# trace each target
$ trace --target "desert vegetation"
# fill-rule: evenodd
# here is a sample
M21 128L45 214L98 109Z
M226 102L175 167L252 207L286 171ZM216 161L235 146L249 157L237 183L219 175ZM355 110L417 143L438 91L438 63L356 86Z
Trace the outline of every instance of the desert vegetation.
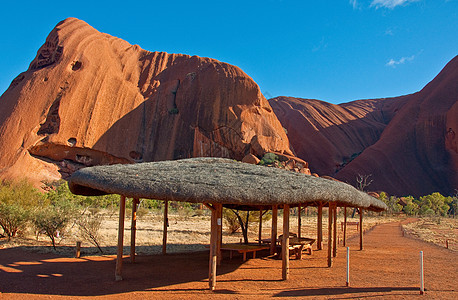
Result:
M458 193L453 196L444 196L437 192L417 198L410 196L402 197L390 196L383 192L381 192L379 198L382 201L388 206L387 214L400 213L404 213L410 216L424 216L431 217L435 216L450 217L455 217L458 206Z
M1 247L9 243L10 245L35 244L45 246L48 250L65 248L61 246L74 246L75 241L82 241L84 245L92 247L91 253L111 253L116 241L119 195L107 195L95 197L78 196L71 193L66 182L61 181L46 185L45 192L36 189L25 180L15 183L3 182L0 186L0 235L2 239ZM456 241L449 236L455 234L457 227L455 216L457 205L457 197L446 197L436 193L418 198L389 196L380 192L380 199L388 205L389 210L381 214L368 212L366 216L365 230L379 223L400 219L405 215L418 217L420 223L413 223L405 228L409 233L423 239L445 245L445 241L449 241L452 249ZM208 244L209 224L209 211L200 204L171 202L169 213L169 240L179 251L184 249L178 244L188 244L192 250L205 249L204 245ZM141 199L137 210L138 224L138 244L150 247L159 246L162 242L163 211L164 201ZM244 212L225 208L223 212L224 238L226 242L254 242L258 237L259 211ZM302 214L303 234L313 238L316 233L316 208L308 207ZM263 236L270 236L270 227L271 211L263 211ZM291 228L297 221L297 209L293 208L291 212ZM132 202L127 200L127 218L131 215ZM148 253L153 250L140 247L139 250ZM341 209L338 222L343 221L343 213ZM280 209L278 223L282 222ZM327 226L325 217L323 226Z

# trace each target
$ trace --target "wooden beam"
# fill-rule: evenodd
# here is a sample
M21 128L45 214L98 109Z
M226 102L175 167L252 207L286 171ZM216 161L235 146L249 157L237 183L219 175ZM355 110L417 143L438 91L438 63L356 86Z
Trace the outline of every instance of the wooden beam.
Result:
M273 255L276 253L277 235L277 231L278 211L278 207L279 206L275 205L273 206L272 207L272 222L271 233L271 237L270 254Z
M119 216L118 235L117 256L116 263L115 276L115 280L118 281L122 280L122 273L123 245L124 229L125 209L126 197L121 195L120 200Z
M317 250L322 250L323 233L322 226L322 210L323 206L321 202L320 202L318 206L318 210L317 225Z
M168 222L168 201L164 201L164 207L163 226L163 237L162 254L165 255L166 253L167 240Z
M328 258L327 256L328 262L328 267L331 267L332 265L332 230L333 212L333 203L329 203L328 216Z
M136 229L137 229L136 225L137 213L137 209L139 201L139 199L133 197L132 202L132 209L131 228L131 238L130 255L130 259L131 263L135 263L135 257L136 239Z
M344 210L344 219L343 236L343 245L345 248L346 244L346 238L347 222L347 208L345 205Z
M210 246L209 269L209 286L210 290L214 290L216 286L216 279L217 257L217 246L218 240L217 233L218 229L217 222L217 213L216 209L211 210L212 214L211 215L211 229Z
M333 210L333 257L336 257L337 253L337 208L335 203Z
M263 213L262 209L260 209L259 214L259 221L258 238L258 243L261 244L262 240L261 242L262 236L262 221Z
M301 237L301 226L302 228L301 221L301 206L299 203L298 210L298 233L297 235L300 240Z
M282 278L283 280L287 280L289 276L289 221L290 209L289 205L285 204L283 207L283 229L282 250Z
M215 209L214 206L208 203L203 203L205 206L211 210L214 210Z
M216 204L215 206L217 213L217 225L218 229L217 234L217 264L220 265L222 260L222 253L221 249L222 245L222 204Z
M360 222L359 226L360 232L360 250L363 250L363 208L359 208L360 214Z

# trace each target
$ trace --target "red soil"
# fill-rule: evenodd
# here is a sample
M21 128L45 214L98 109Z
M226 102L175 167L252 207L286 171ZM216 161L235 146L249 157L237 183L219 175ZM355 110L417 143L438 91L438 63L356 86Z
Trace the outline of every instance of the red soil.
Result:
M186 299L199 297L214 298L305 297L342 299L365 298L389 298L402 299L419 297L419 251L424 251L426 299L458 299L458 276L457 253L449 250L402 235L400 223L381 224L365 234L365 246L363 251L359 251L358 238L350 239L348 243L351 250L351 269L350 288L345 287L345 250L340 244L333 268L326 268L326 250L314 252L312 256L305 255L301 261L291 259L290 280L281 281L281 260L266 258L251 259L244 263L238 255L231 260L225 257L218 271L216 292L208 291L208 252L187 254L160 256L139 256L136 264L124 263L124 282L114 282L114 257L85 257L81 259L63 258L48 254L29 253L17 248L0 250L0 290L4 299L17 298L61 298L74 297L80 298L84 296L123 299L150 298L161 299L174 297Z

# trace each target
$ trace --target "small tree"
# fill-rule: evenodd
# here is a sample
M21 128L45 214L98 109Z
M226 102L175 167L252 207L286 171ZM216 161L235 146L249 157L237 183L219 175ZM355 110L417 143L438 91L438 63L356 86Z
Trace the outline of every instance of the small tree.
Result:
M430 195L425 195L427 196L420 197L420 213L423 214L431 215L431 210L437 215L446 216L450 208L449 204L453 202L452 197L445 197L439 193L435 192Z
M16 204L12 204L0 203L0 225L5 233L9 240L17 234L25 225L29 218L29 211L20 205Z
M240 227L240 223L237 216L233 210L231 209L229 209L223 208L223 216L227 224L229 229L229 233L232 234L236 232Z
M417 215L419 211L419 206L416 202L416 200L414 197L410 196L406 197L404 197L404 202L405 200L406 204L403 209L404 212L408 215Z
M37 210L34 215L33 222L38 232L42 232L46 234L50 239L52 243L54 249L56 250L55 236L56 237L58 232L63 232L69 222L75 217L77 210L75 206L71 201L63 201L48 205L42 208Z
M388 207L387 213L391 214L400 212L404 208L398 203L400 199L395 196L388 196L385 192L381 192L379 198L379 200L383 201Z
M227 222L229 226L230 232L232 233L236 232L239 228L241 229L245 244L248 244L248 233L249 223L259 220L260 211L242 211L231 209L223 209L223 216ZM271 218L271 214L266 214L266 211L264 211L262 216L262 220L267 220Z
M450 206L449 215L455 217L458 209L458 189L456 189L455 192L454 197L453 195L452 200L450 204L448 205Z
M42 205L44 200L41 194L27 181L22 181L17 183L11 183L3 182L0 187L0 225L5 233L9 240L19 232L24 229L26 224L29 220L32 209L36 206Z
M367 175L363 175L359 174L358 175L356 178L356 183L357 181L356 188L361 191L366 191L366 188L374 181L369 178L373 175L371 174Z
M361 191L365 192L367 187L374 181L369 179L372 175L373 174L365 175L358 174L358 175L356 178L356 188ZM356 212L356 208L354 208L352 213L351 217L354 218Z
M100 241L101 237L100 234L100 230L103 219L101 215L95 210L88 210L88 212L84 211L82 215L78 218L76 222L78 226L81 236L86 240L98 248L103 255L103 251L100 245Z

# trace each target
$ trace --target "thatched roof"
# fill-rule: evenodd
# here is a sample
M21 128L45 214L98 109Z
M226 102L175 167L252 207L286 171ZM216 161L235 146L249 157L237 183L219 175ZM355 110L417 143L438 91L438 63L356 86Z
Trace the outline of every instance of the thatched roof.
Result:
M229 206L237 206L246 208L288 204L295 207L300 204L315 205L320 201L325 203L336 202L340 205L361 207L377 211L386 210L386 205L380 201L362 192L347 184L284 170L248 164L221 158L192 158L190 159L123 165L96 166L82 169L74 173L69 181L70 190L76 194L86 195L119 194L129 197L201 203L201 202L220 203Z

